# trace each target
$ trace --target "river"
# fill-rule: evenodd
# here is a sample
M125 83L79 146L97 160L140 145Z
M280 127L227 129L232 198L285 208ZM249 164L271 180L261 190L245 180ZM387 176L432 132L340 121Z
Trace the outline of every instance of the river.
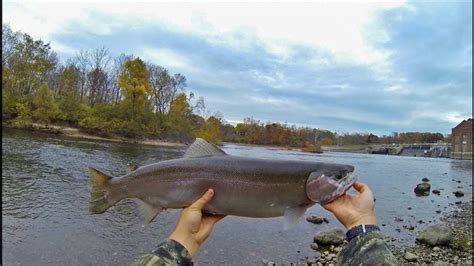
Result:
M3 265L130 265L142 254L149 251L169 235L174 227L179 210L168 210L161 213L150 225L144 226L134 203L128 200L119 203L100 216L88 214L89 187L85 167L89 165L94 166L116 176L124 174L129 163L142 165L183 156L185 150L177 149L72 139L28 131L4 129L2 140L2 234ZM467 201L472 199L472 162L447 159L344 153L311 154L272 148L227 144L222 149L229 154L265 158L278 158L352 164L356 169L355 174L373 190L376 198L376 212L383 231L392 238L394 245L414 245L416 233L428 225L438 222L443 215L455 208L454 201ZM317 254L310 247L314 235L319 231L341 226L330 213L317 205L309 209L304 216L317 215L327 217L330 223L318 225L311 224L303 219L291 229L283 230L283 218L257 219L253 218L227 217L216 225L212 234L202 247L196 259L198 264L231 264L236 265L261 263L262 259L268 259L277 263L304 262L307 257L312 258ZM432 194L425 197L416 197L412 189L425 177L429 178L433 189L443 189L440 196ZM452 191L461 190L466 194L462 199L455 198ZM416 226L413 231L403 228L404 224ZM395 221L399 217L404 221Z

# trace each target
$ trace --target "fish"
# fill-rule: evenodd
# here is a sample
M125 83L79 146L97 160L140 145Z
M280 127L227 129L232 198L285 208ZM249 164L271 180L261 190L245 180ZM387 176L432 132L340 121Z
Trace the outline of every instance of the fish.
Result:
M217 146L198 137L189 147L182 158L162 161L141 167L120 177L113 177L89 165L91 193L89 208L91 214L103 213L112 206L123 199L135 199L145 223L151 223L159 213L166 209L178 209L188 207L210 188L214 190L213 198L202 211L209 214L262 218L284 216L286 227L295 223L303 216L307 209L317 203L325 204L344 194L356 180L353 166L349 165L298 160L268 159L235 156L227 154Z

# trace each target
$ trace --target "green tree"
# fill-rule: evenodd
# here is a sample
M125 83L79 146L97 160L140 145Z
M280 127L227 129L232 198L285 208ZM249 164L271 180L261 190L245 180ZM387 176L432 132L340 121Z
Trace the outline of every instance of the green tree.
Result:
M171 103L169 111L167 115L166 128L168 132L169 137L175 140L181 139L186 140L190 140L194 135L192 124L190 119L192 112L187 95L182 92L177 94Z
M33 113L33 117L38 120L48 125L52 119L56 118L60 114L59 108L55 101L53 93L48 87L47 83L43 83L37 91L34 96L33 102L35 109Z
M221 120L213 116L211 116L206 120L205 124L201 126L198 132L197 136L206 140L210 142L217 143L218 143L222 142L223 138L223 126Z
M126 103L130 104L131 108L130 112L131 116L131 122L135 121L136 117L145 111L146 101L146 97L150 90L150 85L148 79L148 71L144 62L138 57L133 60L128 60L124 63L124 67L117 80L117 84L121 91L123 96Z
M15 107L16 111L16 112L18 115L14 120L14 124L21 126L26 126L31 124L32 120L31 111L28 105L26 104L17 103Z
M80 94L79 95L80 85L80 73L79 69L75 66L71 64L62 69L59 74L58 97L58 104L61 111L61 119L69 122L75 124L85 116L88 108L86 105L81 103Z

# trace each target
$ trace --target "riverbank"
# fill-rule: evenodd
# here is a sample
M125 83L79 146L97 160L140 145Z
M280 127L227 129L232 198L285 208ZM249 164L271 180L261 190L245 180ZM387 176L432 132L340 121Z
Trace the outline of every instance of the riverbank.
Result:
M102 141L137 144L163 147L186 148L190 143L172 142L155 139L133 139L116 136L106 136L108 137L99 136L83 132L80 129L71 127L54 125L46 125L37 123L33 123L25 125L15 125L3 123L1 127L33 131L37 131L45 133L65 136L78 139L87 139L91 140ZM312 153L321 153L320 151L309 148L299 148L286 146L264 145L240 143L223 142L222 144L233 144L251 147L265 147L273 149L280 149Z
M335 146L337 145L331 146L322 146L322 150L324 151L337 152L341 152L360 153L367 153L367 149L371 147L373 145L364 144L360 144L362 145L353 145Z
M457 204L458 208L441 219L443 225L451 230L450 243L445 245L430 246L416 241L414 246L408 245L401 246L392 244L390 240L395 239L387 235L386 239L392 252L397 259L400 265L415 265L424 264L435 265L472 265L472 201L467 203ZM332 229L332 230L320 232L314 238L315 242L311 244L311 248L317 251L317 256L313 259L309 259L305 262L309 265L335 265L337 256L347 243L344 239L344 234L342 230L338 229ZM324 217L310 216L307 221L313 223L320 224L327 221ZM264 261L264 265L274 265L273 262ZM438 239L442 236L433 235L434 238Z
M401 263L408 263L407 253L411 253L408 256L412 258L412 262L419 264L425 264L444 265L448 264L465 265L472 265L472 255L473 251L472 246L472 201L461 204L451 213L445 216L441 219L444 225L452 230L452 240L449 245L437 246L430 246L423 244L417 242L415 246L411 247L392 247L392 251L399 261Z
M6 128L10 128L33 131L37 131L45 133L52 134L60 135L77 139L86 139L91 140L112 142L127 143L164 147L182 148L188 146L188 145L184 143L174 142L170 142L154 139L147 139L141 140L135 139L131 139L115 136L107 137L103 137L90 134L82 132L77 128L63 126L51 125L46 126L42 124L34 123L22 126L15 125L11 125L3 123L2 127Z

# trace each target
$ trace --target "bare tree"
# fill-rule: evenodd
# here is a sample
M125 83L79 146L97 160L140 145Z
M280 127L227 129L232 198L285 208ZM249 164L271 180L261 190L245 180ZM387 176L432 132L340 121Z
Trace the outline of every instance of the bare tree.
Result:
M86 50L80 50L76 55L74 59L76 67L78 68L81 74L80 81L80 88L79 92L81 100L82 101L84 100L84 96L86 96L87 91L86 93L87 74L91 65L91 63L89 59L89 52Z

